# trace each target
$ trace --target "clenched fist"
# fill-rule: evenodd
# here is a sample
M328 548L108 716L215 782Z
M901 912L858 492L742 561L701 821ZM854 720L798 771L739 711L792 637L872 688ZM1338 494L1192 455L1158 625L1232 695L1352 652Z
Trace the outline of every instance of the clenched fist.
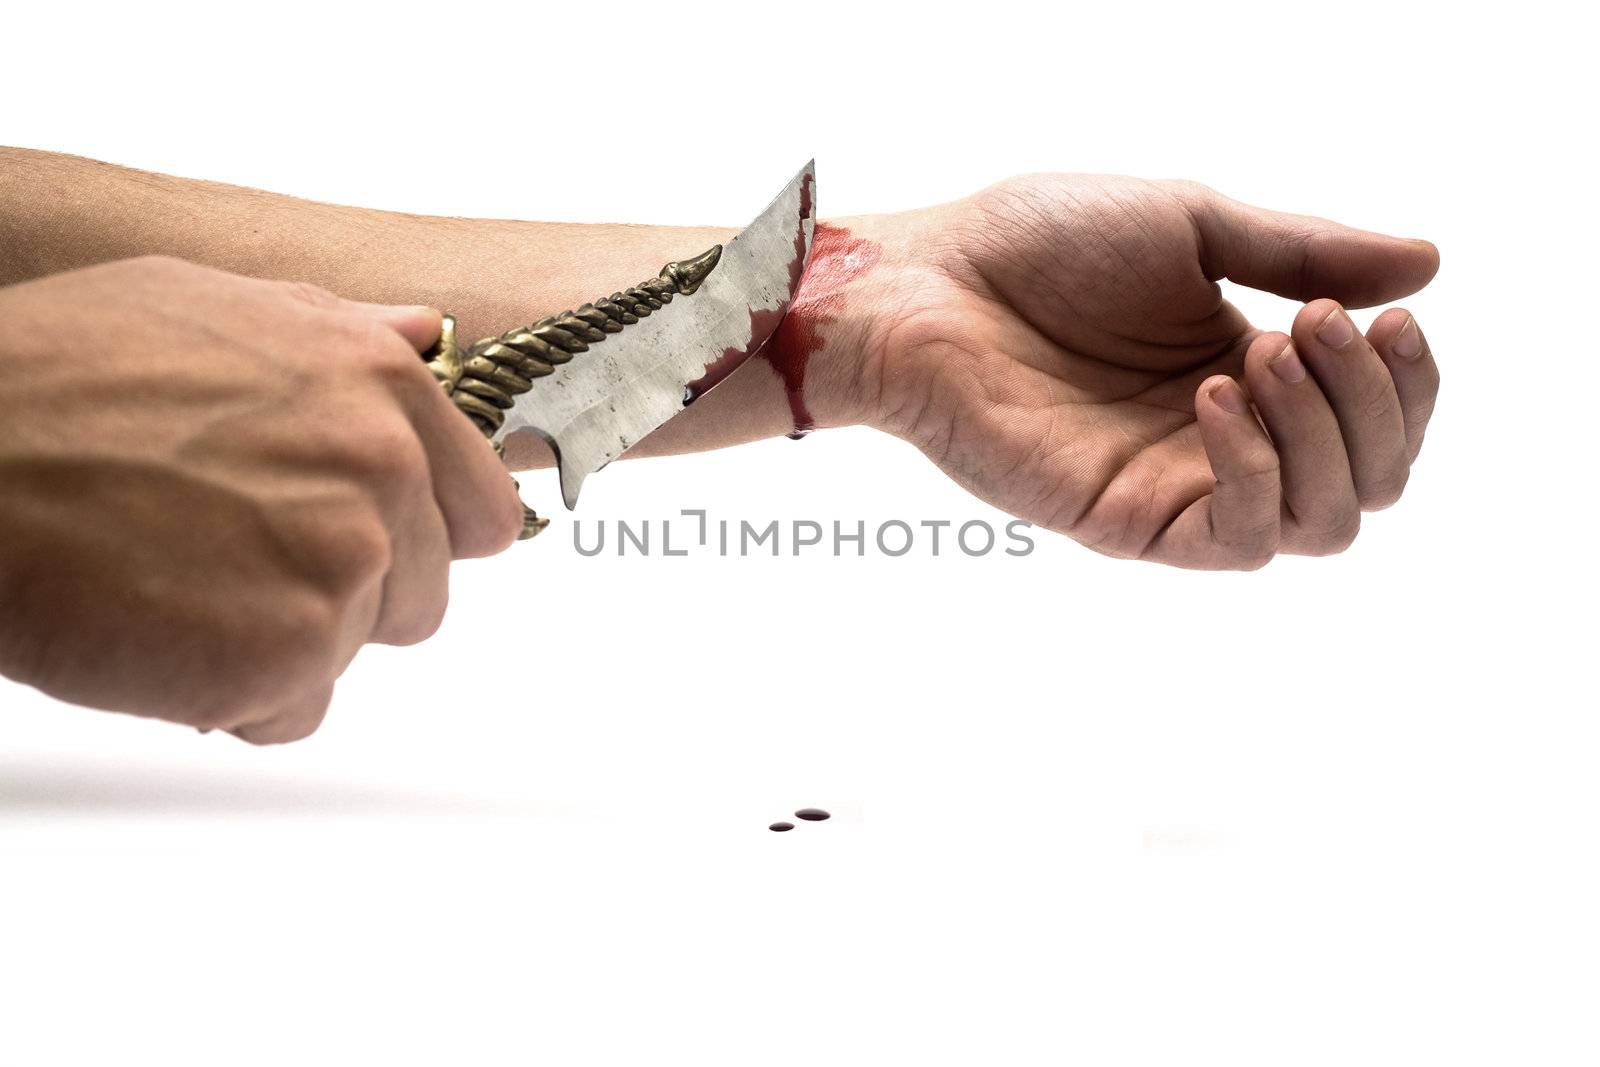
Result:
M499 552L516 538L522 513L507 473L484 438L452 408L416 354L439 334L439 315L426 309L355 304L308 286L248 279L172 259L146 258L106 264L0 289L0 638L0 672L67 701L232 731L250 742L286 742L312 733L325 712L335 680L364 643L411 644L433 633L445 608L450 560Z

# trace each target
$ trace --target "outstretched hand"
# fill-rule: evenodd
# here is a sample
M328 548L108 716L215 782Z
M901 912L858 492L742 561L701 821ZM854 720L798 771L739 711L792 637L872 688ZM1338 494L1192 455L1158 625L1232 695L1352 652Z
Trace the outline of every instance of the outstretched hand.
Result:
M1406 310L1390 308L1362 336L1343 309L1380 304L1417 291L1435 275L1439 257L1434 246L1242 205L1200 185L1117 178L1045 175L1011 180L954 205L844 223L884 248L881 265L846 294L863 321L860 390L867 421L908 439L979 498L1107 554L1198 568L1255 568L1282 552L1316 555L1342 551L1359 531L1361 511L1384 508L1400 498L1438 390L1438 371L1420 328ZM1222 297L1216 279L1223 278L1304 302L1288 333L1259 329Z

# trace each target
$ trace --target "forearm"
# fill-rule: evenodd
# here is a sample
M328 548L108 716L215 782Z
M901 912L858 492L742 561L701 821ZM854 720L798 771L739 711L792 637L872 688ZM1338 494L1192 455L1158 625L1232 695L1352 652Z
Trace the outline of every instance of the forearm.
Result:
M168 255L249 276L307 281L351 299L392 304L427 304L456 314L463 337L485 336L588 301L649 277L663 264L729 239L734 231L718 228L567 224L430 217L323 204L256 190L136 171L75 157L0 147L0 285L117 259L154 254ZM780 378L765 360L753 360L702 400L635 447L634 454L664 454L720 447L789 432L794 419ZM807 406L820 427L858 421L856 374L841 345L811 362L805 386ZM539 463L544 457L511 457Z

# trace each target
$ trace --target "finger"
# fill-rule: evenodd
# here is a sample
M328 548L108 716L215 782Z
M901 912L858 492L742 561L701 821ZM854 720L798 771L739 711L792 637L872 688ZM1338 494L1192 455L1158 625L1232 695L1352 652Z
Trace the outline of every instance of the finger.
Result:
M399 334L419 354L431 347L441 334L442 315L437 309L419 305L385 305L344 301L346 307L380 321Z
M496 554L514 541L522 526L522 507L504 467L483 434L450 403L419 359L414 368L395 376L401 400L426 447L434 474L435 497L446 523L453 556L463 558ZM311 306L377 323L391 335L399 337L413 353L421 354L439 338L443 318L437 310L424 306L372 304L346 300L313 285L293 282L283 284L292 298Z
M1369 329L1367 339L1383 361L1395 386L1404 422L1408 459L1414 462L1421 448L1426 428L1432 414L1440 385L1440 374L1426 339L1413 317L1401 308L1386 310Z
M515 541L522 528L523 508L510 475L486 437L447 399L425 370L419 387L408 400L407 409L428 456L434 496L445 523L452 556L457 559L490 556L503 551Z
M1287 514L1281 551L1320 556L1348 548L1360 527L1360 509L1339 422L1315 379L1309 374L1287 334L1273 332L1255 338L1245 356L1245 382L1278 453L1284 509Z
M1211 492L1186 508L1153 545L1154 554L1186 567L1254 569L1269 561L1279 547L1281 499L1278 456L1237 383L1225 376L1213 376L1202 383L1195 397L1196 414L1202 440L1216 482Z
M452 557L457 558L488 556L502 551L514 541L522 528L522 506L510 476L488 439L445 395L420 359L412 357L396 359L396 373L389 379L426 452L433 495L445 524ZM438 321L434 321L434 337L421 346L425 348L438 334Z
M1195 223L1201 239L1203 268L1210 278L1227 277L1235 282L1300 301L1330 296L1351 307L1373 306L1410 294L1427 285L1439 267L1439 250L1427 241L1392 237L1356 229L1315 217L1286 214L1242 204L1202 186L1183 185L1179 193Z
M1395 386L1386 366L1340 306L1331 300L1316 300L1302 308L1293 325L1294 344L1331 405L1339 423L1357 495L1363 510L1377 510L1393 504L1403 491L1409 472L1405 427Z
M304 739L316 731L325 718L333 693L333 685L329 683L318 687L309 693L291 698L276 706L266 710L260 717L231 728L227 732L253 745L283 744Z
M308 306L327 311L348 311L382 323L403 337L417 353L424 352L439 336L443 316L437 309L420 305L391 305L347 300L327 290L307 282L287 281L263 283L282 287L292 299Z
M408 486L395 486L384 502L391 547L390 566L384 578L381 603L369 640L389 645L412 645L430 638L438 629L448 603L449 566L452 557L450 535L430 479L421 476ZM426 459L419 459L417 470L428 471Z
M399 398L427 450L432 471L435 498L444 517L455 559L492 555L511 545L522 528L522 507L507 472L487 439L445 396L420 359L396 359L397 373L391 377ZM386 335L400 338L414 356L438 340L443 317L431 307L366 304L342 299L319 288L301 283L285 283L290 296L304 303L380 325Z

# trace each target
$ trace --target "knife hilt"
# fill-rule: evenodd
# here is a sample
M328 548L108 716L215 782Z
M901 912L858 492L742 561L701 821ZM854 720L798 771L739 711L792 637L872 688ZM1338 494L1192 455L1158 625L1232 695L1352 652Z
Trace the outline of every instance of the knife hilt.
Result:
M490 440L500 428L516 397L532 389L534 380L549 375L577 354L669 304L675 295L692 295L719 262L723 246L718 245L691 259L666 264L655 278L576 308L474 343L463 350L456 337L454 316L444 315L439 339L422 356L448 397ZM524 523L519 539L532 538L549 524L524 505Z

